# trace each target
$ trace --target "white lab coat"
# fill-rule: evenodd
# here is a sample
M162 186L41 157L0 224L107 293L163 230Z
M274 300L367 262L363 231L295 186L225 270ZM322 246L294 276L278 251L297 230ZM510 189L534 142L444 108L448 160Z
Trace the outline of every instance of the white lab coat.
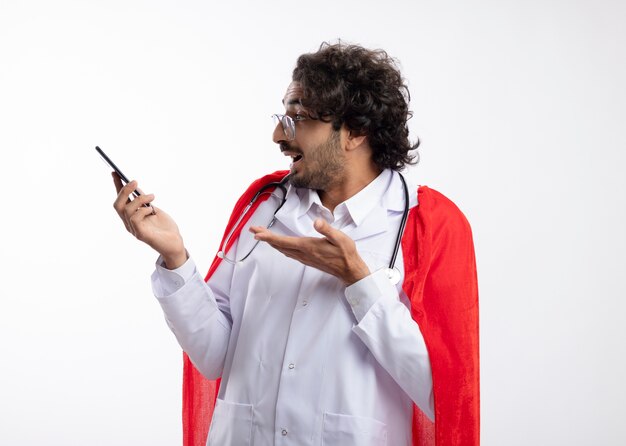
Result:
M409 445L411 441L411 421L413 400L429 416L433 417L432 382L429 359L419 328L408 311L408 301L401 288L388 282L384 269L388 265L404 208L403 188L397 174L387 170L363 190L335 208L334 215L322 206L315 191L292 188L272 230L280 235L319 236L313 228L314 218L325 218L355 241L359 252L373 273L347 289L339 279L290 259L261 242L247 260L235 266L223 261L206 285L191 260L177 270L169 271L159 266L153 275L153 288L173 332L197 368L208 378L223 377L209 435L208 445L322 445L326 446ZM270 197L253 216L251 224L263 224L270 220L278 201ZM246 242L243 238L235 248L244 255ZM410 206L416 205L416 188L412 187ZM395 265L403 272L401 253Z

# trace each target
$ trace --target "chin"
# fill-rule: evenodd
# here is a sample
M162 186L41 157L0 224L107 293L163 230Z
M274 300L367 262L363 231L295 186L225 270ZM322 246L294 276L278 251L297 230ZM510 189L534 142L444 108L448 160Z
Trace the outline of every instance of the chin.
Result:
M289 183L293 186L297 188L308 188L308 186L309 182L307 178L305 178L295 170L291 170L291 173L289 179Z
M289 181L291 185L297 188L312 188L312 183L314 183L313 179L309 176L300 171L293 168L292 167L290 176Z

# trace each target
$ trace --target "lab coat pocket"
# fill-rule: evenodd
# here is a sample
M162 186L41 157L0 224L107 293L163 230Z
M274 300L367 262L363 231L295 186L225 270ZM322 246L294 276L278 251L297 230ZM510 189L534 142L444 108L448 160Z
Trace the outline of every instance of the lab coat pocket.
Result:
M325 412L323 422L322 445L325 446L383 446L387 445L387 428L386 424L372 418L359 417Z
M239 446L252 445L253 406L249 404L244 404L228 402L218 398L213 415L207 443L207 446L222 446L226 445Z

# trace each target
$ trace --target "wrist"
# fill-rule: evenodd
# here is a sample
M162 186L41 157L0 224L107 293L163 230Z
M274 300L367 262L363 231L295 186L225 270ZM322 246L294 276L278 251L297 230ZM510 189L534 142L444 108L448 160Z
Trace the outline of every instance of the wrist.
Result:
M352 270L350 276L344 279L346 286L350 286L366 277L370 275L371 273L367 265L363 262Z
M162 254L164 265L163 265L166 269L173 270L178 268L184 264L188 260L189 256L186 250L185 250L171 254Z

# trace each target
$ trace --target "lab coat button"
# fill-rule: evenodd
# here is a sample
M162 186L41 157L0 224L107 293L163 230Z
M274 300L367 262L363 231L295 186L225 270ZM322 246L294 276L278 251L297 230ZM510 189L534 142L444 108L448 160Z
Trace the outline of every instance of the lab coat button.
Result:
M288 434L288 431L285 429L282 429L281 433L284 437L285 436Z
M289 369L294 369L295 365L292 363L291 362L288 366Z
M308 305L308 301L307 300L303 300L302 303L303 306L307 306Z

